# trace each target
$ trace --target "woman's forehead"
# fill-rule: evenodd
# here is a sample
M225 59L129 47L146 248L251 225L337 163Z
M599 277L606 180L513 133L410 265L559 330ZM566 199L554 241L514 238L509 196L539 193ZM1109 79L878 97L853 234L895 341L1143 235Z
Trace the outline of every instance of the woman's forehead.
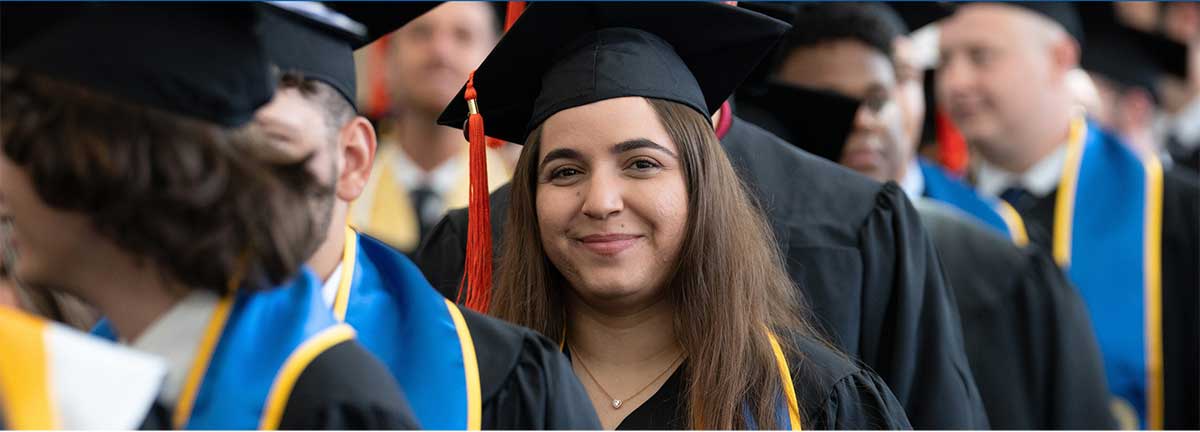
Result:
M596 102L560 111L553 115L544 122L541 131L541 154L556 148L571 147L579 151L604 150L623 142L635 139L648 139L676 153L676 147L649 101L640 97L621 97Z

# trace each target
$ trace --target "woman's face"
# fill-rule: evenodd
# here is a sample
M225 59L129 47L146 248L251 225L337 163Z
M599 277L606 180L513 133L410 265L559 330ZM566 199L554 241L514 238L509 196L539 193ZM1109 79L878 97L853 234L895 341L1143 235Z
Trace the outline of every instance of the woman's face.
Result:
M687 219L687 191L680 163L678 146L671 139L648 102L641 97L625 97L598 102L557 112L544 122L536 168L536 208L542 244L550 260L572 285L576 294L589 304L629 305L643 304L658 299L678 258Z

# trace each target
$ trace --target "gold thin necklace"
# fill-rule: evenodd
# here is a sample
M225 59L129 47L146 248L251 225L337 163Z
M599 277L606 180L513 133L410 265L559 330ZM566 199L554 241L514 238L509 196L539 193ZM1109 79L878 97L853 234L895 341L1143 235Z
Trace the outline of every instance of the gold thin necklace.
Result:
M685 353L681 351L678 357L674 360L661 372L635 393L624 399L619 399L612 396L594 376L586 365L581 356L579 351L572 348L570 352L574 353L573 357L577 360L579 364L589 378L611 402L609 403L614 410L620 409L625 401L631 400L644 392L667 373L675 367L677 363L681 361Z

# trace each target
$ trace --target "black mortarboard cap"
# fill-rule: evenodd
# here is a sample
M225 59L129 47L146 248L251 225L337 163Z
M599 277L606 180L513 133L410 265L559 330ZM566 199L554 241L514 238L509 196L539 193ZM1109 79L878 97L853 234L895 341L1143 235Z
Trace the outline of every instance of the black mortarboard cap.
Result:
M530 130L558 111L616 97L637 96L670 100L692 108L707 116L718 108L790 27L785 23L760 14L717 3L531 3L516 24L509 30L473 75L479 110L486 122L488 136L522 144ZM468 113L464 87L442 113L438 124L463 128Z
M332 86L348 100L352 106L356 106L356 77L353 53L356 49L387 35L428 11L439 3L435 2L333 2L325 4L317 2L273 2L272 12L264 14L259 31L264 49L271 61L283 71L298 71L308 78L319 80Z
M1188 46L1161 35L1137 30L1120 22L1111 3L1088 3L1076 5L1084 24L1085 39L1080 65L1086 70L1099 74L1124 86L1142 87L1155 96L1158 79L1166 73L1185 80L1188 74Z
M896 13L903 22L908 32L914 32L930 24L948 17L954 13L954 5L946 2L926 1L912 1L910 2L897 2L888 4Z
M1085 40L1084 27L1079 12L1074 4L1067 2L1029 1L1019 1L1003 3L1008 5L1017 6L1039 14L1057 23L1081 45Z
M741 117L771 132L798 147L823 158L835 161L839 160L852 129L860 104L860 100L832 91L791 85L773 81L769 81L740 96L738 108Z
M255 111L272 98L275 84L266 58L254 34L259 12L253 4L198 5L194 4L90 4L44 5L40 8L7 3L3 5L2 21L4 44L0 63L74 83L120 99L207 121L228 127L240 126L251 120Z
M1087 49L1083 53L1081 60L1082 67L1089 72L1097 73L1123 86L1140 87L1153 93L1157 86L1157 80L1162 74L1161 69L1156 66L1148 54L1142 51L1130 37L1117 33L1090 33L1087 42Z

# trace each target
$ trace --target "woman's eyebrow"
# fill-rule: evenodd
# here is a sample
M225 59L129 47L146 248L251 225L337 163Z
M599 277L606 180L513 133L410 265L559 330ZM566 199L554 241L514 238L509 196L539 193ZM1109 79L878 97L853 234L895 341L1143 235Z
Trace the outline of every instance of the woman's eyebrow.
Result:
M547 153L539 164L539 169L544 168L548 163L558 159L572 159L581 160L582 156L578 151L568 148L558 148L560 149L555 149Z
M611 148L611 154L618 154L642 148L648 148L662 152L667 154L674 158L678 158L676 154L663 146L645 138L637 138L618 143Z

